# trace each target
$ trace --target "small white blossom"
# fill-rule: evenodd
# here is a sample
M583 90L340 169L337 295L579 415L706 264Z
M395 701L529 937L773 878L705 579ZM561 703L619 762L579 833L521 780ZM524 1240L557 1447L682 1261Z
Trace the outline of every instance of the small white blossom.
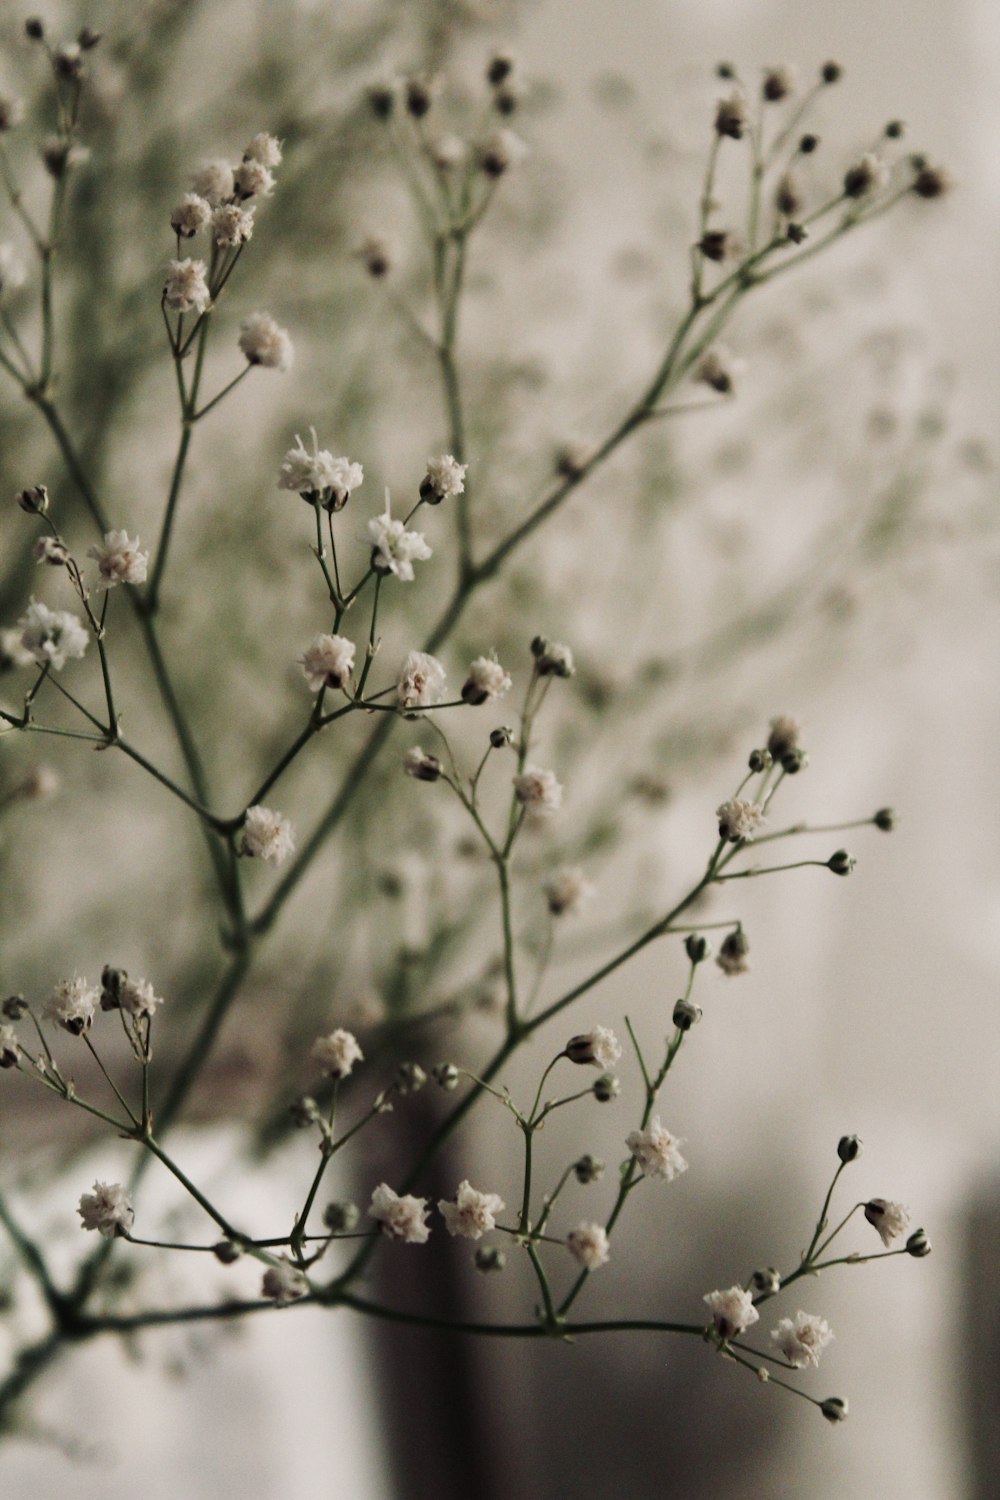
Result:
M168 308L179 313L197 312L202 315L210 305L210 293L206 278L207 269L204 261L188 257L183 260L171 260L167 266L163 295L165 304Z
M875 1197L867 1202L864 1209L865 1218L877 1229L883 1244L887 1247L897 1238L907 1231L911 1218L909 1210L902 1204Z
M53 610L40 602L32 600L27 611L18 622L21 633L21 644L40 667L49 666L54 669L61 669L68 659L81 659L85 653L89 638L86 630L78 617L70 612Z
M62 566L66 564L69 558L69 551L61 539L45 534L34 543L32 550L36 563L46 563L53 566Z
M436 781L440 777L442 769L439 758L426 752L420 746L414 746L407 751L403 758L404 771L409 775L417 779L428 781Z
M17 1066L20 1050L14 1028L6 1024L0 1024L0 1068L7 1069Z
M26 271L23 263L12 245L3 242L0 246L0 292L16 289L22 285L26 278Z
M566 1246L575 1260L587 1270L593 1270L607 1263L610 1256L610 1251L608 1237L604 1228L596 1223L582 1222L566 1236Z
M440 701L444 691L446 680L445 668L434 656L418 651L411 651L404 661L397 683L397 700L400 707L407 711L428 707Z
M319 1063L324 1075L339 1079L348 1076L356 1063L363 1061L363 1052L353 1034L345 1029L337 1028L328 1035L317 1039L311 1049L310 1056Z
M212 207L207 199L196 193L189 193L184 195L172 212L170 222L175 233L182 238L192 238L207 225L212 215Z
M243 199L255 196L267 196L273 191L275 184L273 173L262 162L252 159L245 159L234 170L234 184L237 194Z
M373 546L373 566L378 572L395 574L401 581L412 581L414 577L413 561L430 559L432 551L421 532L406 530L402 521L392 519L388 505L386 511L380 516L370 519L367 527L369 539Z
M193 177L192 184L194 193L204 198L214 207L233 197L235 189L233 169L228 162L221 159L214 159L203 163Z
M241 851L246 856L260 858L279 867L294 850L295 844L293 831L290 823L282 814L260 805L248 808L243 829Z
M759 1321L759 1313L753 1305L751 1294L737 1285L725 1290L717 1290L705 1295L703 1299L710 1309L715 1327L724 1339L732 1339Z
M254 207L245 208L235 204L223 204L215 208L211 215L212 235L215 244L222 249L236 248L250 241L252 237L254 225Z
M719 821L719 837L734 842L742 841L751 843L764 819L763 811L759 805L742 799L731 799L718 807L716 814Z
M254 161L260 163L264 167L272 169L281 164L282 158L282 150L281 145L277 138L265 132L260 132L254 136L248 144L243 154L244 161Z
M128 1234L134 1224L134 1210L123 1185L95 1182L93 1194L85 1194L80 1198L78 1212L81 1218L83 1229L90 1231L96 1230L103 1237L108 1239Z
M97 561L99 576L98 588L107 590L120 583L134 585L146 582L149 554L140 551L138 538L131 540L125 531L111 531L105 535L103 548L95 544L88 549L88 556Z
M0 672L30 666L35 660L33 653L22 644L21 629L5 628L0 631Z
M556 871L544 885L544 891L550 913L555 916L575 913L594 895L594 887L578 866L564 866Z
M339 635L323 634L316 636L298 660L310 688L315 692L324 687L339 689L348 682L353 672L355 651L354 643Z
M307 1280L303 1272L284 1255L275 1265L268 1266L263 1275L261 1291L263 1297L273 1301L279 1306L286 1305L305 1296L309 1289Z
M477 658L471 663L468 676L462 690L462 699L470 704L477 706L494 701L508 691L512 685L512 680L494 654L488 657L482 656Z
M45 1007L46 1015L74 1035L79 1035L90 1028L100 1000L99 992L82 977L75 976L71 979L61 980L56 986Z
M642 1176L662 1178L672 1182L678 1176L687 1170L688 1163L679 1151L679 1142L662 1124L659 1117L654 1116L647 1130L631 1132L625 1142L638 1164Z
M568 1058L576 1064L592 1064L603 1072L609 1071L618 1061L622 1054L622 1048L615 1035L609 1028L597 1024L589 1032L572 1037L565 1050Z
M782 1318L769 1336L777 1351L788 1362L798 1368L809 1366L818 1367L820 1356L825 1348L833 1339L834 1335L827 1322L820 1316L808 1314L800 1310L796 1315L794 1322L788 1318Z
M464 481L468 466L460 463L450 454L445 454L435 458L428 458L426 475L420 486L420 496L429 503L435 504L447 499L454 498L464 493Z
M270 314L259 311L249 315L242 323L238 345L250 364L285 372L291 367L294 357L294 346L286 329L282 328Z
M495 1215L503 1211L505 1204L497 1194L480 1192L473 1188L466 1179L459 1184L455 1203L445 1200L439 1200L438 1207L445 1221L446 1228L451 1235L477 1240L496 1227Z
M527 765L522 773L513 778L513 785L517 799L531 816L541 818L551 815L561 807L563 789L552 771Z
M150 1019L155 1011L163 1002L162 998L156 995L150 982L145 980L132 980L126 977L118 988L118 1009L136 1019Z
M430 1230L425 1220L428 1200L409 1195L400 1196L383 1182L373 1192L368 1214L381 1224L382 1230L388 1237L415 1244L425 1243L429 1239Z
M335 510L342 509L351 492L362 485L364 477L362 466L344 457L335 458L329 450L319 450L316 429L311 427L312 451L307 449L297 433L295 446L287 451L281 465L279 476L279 489L287 490L309 498L318 497Z

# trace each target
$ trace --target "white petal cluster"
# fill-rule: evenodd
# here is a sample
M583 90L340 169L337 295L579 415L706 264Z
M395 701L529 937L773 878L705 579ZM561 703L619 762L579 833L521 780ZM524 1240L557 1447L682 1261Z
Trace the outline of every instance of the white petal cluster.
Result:
M550 913L554 916L576 913L594 895L594 888L579 866L564 866L554 872L543 887Z
M267 168L273 169L282 163L282 150L281 145L277 138L265 132L260 132L254 136L248 144L243 154L244 161L255 161Z
M911 1218L908 1208L899 1203L875 1197L867 1202L864 1209L865 1218L877 1229L883 1244L887 1247L907 1231Z
M569 1042L565 1050L568 1058L576 1064L592 1064L603 1072L610 1071L622 1056L622 1046L611 1029L598 1024L588 1032L574 1036Z
M688 1169L688 1163L679 1150L680 1142L663 1126L659 1117L654 1116L647 1130L632 1131L626 1139L626 1144L638 1164L641 1174L646 1177L655 1177L671 1181Z
M337 1028L328 1035L317 1039L312 1046L310 1056L318 1062L324 1075L338 1079L348 1076L356 1064L363 1061L363 1052L354 1035L343 1028Z
M566 1236L566 1246L572 1256L580 1265L588 1270L593 1270L607 1263L610 1257L610 1251L607 1233L603 1227L593 1222L582 1222Z
M330 451L319 449L315 427L310 429L312 444L311 451L304 445L300 436L296 433L296 446L287 451L281 465L278 484L279 489L290 491L308 498L319 497L325 502L332 500L334 509L341 509L352 491L360 487L364 478L363 466L344 457L334 457Z
M517 799L531 816L541 818L549 816L557 811L561 805L563 788L552 771L528 764L522 773L513 778L513 785Z
M207 281L207 268L204 261L188 257L182 260L172 260L167 264L163 295L166 308L179 313L197 312L200 316L209 308L211 298Z
M477 706L494 701L505 694L512 685L512 678L501 665L494 654L476 658L470 665L468 676L462 690L462 697L466 702Z
M438 659L427 653L412 650L404 661L397 683L397 700L401 708L409 712L432 705L440 701L444 691L446 680L446 671Z
M758 804L736 798L727 801L718 807L716 814L719 822L719 837L732 842L751 842L765 818L762 808Z
M464 492L464 481L468 466L458 462L453 455L445 454L427 461L427 472L420 488L421 496L431 503L438 503L445 499L456 497Z
M21 639L22 633L20 628L5 628L0 631L0 672L30 666L35 660L33 653L24 646Z
M400 1196L383 1182L377 1186L373 1192L368 1214L379 1222L385 1235L408 1243L423 1244L429 1239L430 1230L425 1218L427 1211L427 1200L410 1195Z
M258 311L249 315L242 323L238 343L240 349L250 364L285 372L291 367L294 357L294 347L288 331L281 327L268 312Z
M107 590L121 583L135 585L145 582L148 568L148 554L140 550L138 537L132 541L123 529L106 533L104 539L104 546L92 545L88 550L88 555L98 563L99 588Z
M8 1069L17 1065L20 1049L14 1028L6 1024L0 1024L0 1068Z
M703 1299L710 1309L715 1327L723 1338L731 1339L759 1321L759 1313L753 1305L751 1294L737 1285L725 1290L716 1290L704 1295Z
M171 227L180 238L192 238L209 223L212 216L212 206L206 198L197 193L189 193L184 195L171 214Z
M821 1353L835 1336L825 1319L817 1315L808 1314L800 1310L794 1320L784 1317L770 1334L771 1342L782 1357L797 1368L818 1367Z
M211 215L212 235L215 244L222 249L238 248L251 240L254 226L254 207L244 208L237 204L223 204L215 208Z
M454 1203L446 1200L439 1200L438 1207L445 1221L446 1228L451 1235L477 1240L497 1226L495 1216L503 1211L505 1204L497 1194L480 1192L473 1188L467 1180L463 1180L459 1185Z
M100 1000L100 993L82 977L75 976L71 979L61 980L56 986L45 1007L46 1015L76 1036L90 1028Z
M157 1008L163 1003L162 997L156 996L151 982L141 979L135 981L125 977L118 990L119 1010L137 1019L150 1019Z
M355 651L354 643L339 635L323 634L316 636L298 660L310 688L318 692L322 687L341 688L348 682L353 672Z
M277 866L281 865L295 849L294 834L290 823L282 814L260 805L248 808L242 834L241 852L247 856L261 859Z
M71 612L52 610L43 603L32 600L27 611L18 622L21 644L39 666L61 669L69 659L81 659L85 653L89 638L86 630L79 618Z
M243 160L235 169L233 174L236 193L243 199L255 196L262 197L267 196L274 190L275 180L270 169L261 162L252 158Z
M229 163L221 159L212 159L201 164L192 180L192 187L195 194L203 198L213 207L233 198L235 189L233 169Z
M108 1184L97 1181L94 1185L94 1193L81 1195L78 1210L82 1223L82 1228L89 1231L96 1230L102 1237L110 1239L130 1232L134 1222L134 1210L124 1187L119 1184Z
M406 530L403 522L393 519L388 508L383 514L369 520L367 529L369 539L373 546L373 565L377 571L394 574L402 581L412 581L414 577L413 562L430 559L432 552L422 533Z
M263 1297L273 1301L279 1306L287 1305L305 1295L309 1289L307 1280L303 1272L284 1255L275 1265L268 1266L263 1275L261 1289Z

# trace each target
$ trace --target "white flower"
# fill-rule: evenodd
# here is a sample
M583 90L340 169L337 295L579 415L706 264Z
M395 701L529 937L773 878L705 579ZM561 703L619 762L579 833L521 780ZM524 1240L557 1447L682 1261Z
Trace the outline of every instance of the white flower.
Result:
M555 871L543 887L550 913L555 916L576 913L594 893L594 887L578 866L565 866Z
M36 563L46 563L53 566L61 566L66 564L69 558L69 553L64 543L59 539L50 535L43 535L34 544L32 550Z
M267 168L274 168L281 164L282 158L282 150L281 145L277 138L265 132L260 132L254 136L248 144L243 154L244 161L255 161Z
M679 1151L679 1142L662 1124L659 1117L654 1116L647 1130L630 1132L625 1142L637 1162L642 1176L657 1177L672 1181L687 1169L688 1163Z
M294 349L291 338L286 329L282 328L270 314L260 311L251 314L242 322L238 345L250 364L285 372L291 367L294 357Z
M10 1025L0 1024L0 1068L8 1069L17 1065L20 1050L15 1031Z
M45 1006L46 1015L74 1035L79 1035L89 1029L98 1006L100 998L99 992L83 978L75 976L71 979L60 980Z
M864 1209L865 1218L876 1228L884 1245L888 1247L892 1241L905 1233L910 1223L910 1211L901 1204L881 1198L874 1198L867 1202Z
M182 238L191 238L207 225L212 215L212 207L206 198L196 193L189 193L184 195L172 212L170 222L175 233Z
M715 1327L724 1339L731 1339L759 1321L759 1314L752 1302L751 1294L737 1285L725 1290L717 1290L705 1295L703 1299L710 1309Z
M13 246L3 242L0 246L0 292L15 289L22 285L26 278L26 271L23 262L17 254Z
M373 546L372 564L377 572L393 573L402 581L412 581L414 577L413 561L430 559L432 551L421 532L405 530L403 522L392 519L388 504L384 514L369 520L367 528L369 539Z
M436 504L446 499L456 497L464 492L464 481L468 466L460 463L450 454L445 454L435 458L428 458L426 475L420 486L420 495L427 503Z
M163 294L165 305L172 310L182 314L194 311L202 315L209 306L211 299L206 277L207 268L202 260L188 257L183 260L171 260L166 267L166 277Z
M495 1215L503 1211L505 1204L497 1194L480 1192L473 1188L466 1179L459 1184L455 1203L439 1199L438 1208L444 1218L447 1230L451 1235L477 1240L496 1227Z
M608 1237L604 1228L596 1223L582 1222L566 1236L566 1245L571 1254L579 1264L590 1271L608 1263L610 1253Z
M764 818L764 813L759 805L738 798L728 800L717 809L716 815L719 821L719 837L734 842L751 842Z
M143 980L133 980L125 978L118 988L118 1009L137 1019L150 1019L157 1008L163 1003L162 997L156 995L150 982Z
M427 1212L427 1200L410 1195L400 1197L383 1182L373 1192L368 1214L381 1224L383 1233L389 1237L416 1244L425 1243L429 1237L430 1231L424 1217Z
M318 497L335 510L342 509L351 492L362 485L364 477L362 466L344 457L335 458L329 450L319 450L316 429L311 427L312 452L307 449L297 433L295 447L288 450L282 462L279 477L279 489L287 490L309 498Z
M21 633L21 644L41 668L48 665L57 670L62 668L68 659L81 659L85 653L89 638L86 630L77 616L69 612L52 610L42 603L32 600L27 611L18 622Z
M539 676L555 676L566 679L574 675L576 670L572 651L570 647L562 643L541 641L539 653L536 659L537 664L536 669Z
M427 781L435 781L440 777L442 768L440 760L436 756L426 753L420 746L414 746L407 751L403 758L404 771L415 778Z
M476 706L495 700L509 691L513 681L494 654L488 657L482 656L477 658L471 663L468 676L462 690L462 697L465 702Z
M354 643L339 635L324 634L316 636L298 660L310 688L318 692L322 687L342 688L353 673L355 649Z
M319 1063L324 1075L339 1079L348 1076L356 1063L363 1061L363 1052L353 1034L345 1029L337 1028L328 1035L317 1039L312 1046L310 1056Z
M551 770L526 765L523 772L512 779L516 797L529 815L540 818L548 816L557 811L561 805L563 788Z
M253 159L245 159L234 170L234 184L237 194L243 199L255 196L267 196L273 191L275 180L271 170L261 162Z
M568 1058L576 1064L593 1064L603 1072L609 1071L622 1056L622 1048L615 1035L609 1028L597 1024L589 1032L574 1036L567 1045L565 1051Z
M286 1305L306 1295L309 1289L307 1280L303 1272L286 1257L282 1256L277 1264L268 1266L263 1275L261 1288L262 1296L273 1301L279 1306Z
M834 1337L828 1323L820 1316L808 1314L800 1310L796 1315L794 1322L788 1318L782 1318L770 1335L772 1343L785 1360L798 1368L809 1366L818 1367L820 1355Z
M260 858L279 867L295 849L294 833L289 822L282 814L259 805L248 808L243 829L241 852L247 856Z
M147 576L148 554L140 551L138 538L130 540L126 531L111 531L105 535L103 548L95 544L88 549L88 556L97 561L100 578L98 585L101 589L109 589L120 583L133 585L145 582Z
M519 164L528 154L528 146L512 129L500 128L491 134L479 149L479 159L482 169L488 176L496 178L502 175L512 166Z
M215 208L211 215L213 241L222 249L235 248L248 242L252 237L254 225L254 207L244 208L236 204L223 204Z
M82 1221L82 1227L88 1231L97 1230L101 1236L108 1239L128 1234L134 1224L134 1210L124 1187L119 1184L107 1184L98 1181L94 1183L94 1193L81 1195L78 1211Z
M397 683L397 699L400 707L407 711L428 707L439 701L443 694L446 681L445 669L435 657L419 651L411 651L404 661Z
M0 630L0 672L30 666L35 660L33 653L22 644L20 629L7 628Z
M215 206L231 198L235 191L233 170L229 163L221 159L213 159L203 163L193 177L192 182L194 193L206 199L210 205Z

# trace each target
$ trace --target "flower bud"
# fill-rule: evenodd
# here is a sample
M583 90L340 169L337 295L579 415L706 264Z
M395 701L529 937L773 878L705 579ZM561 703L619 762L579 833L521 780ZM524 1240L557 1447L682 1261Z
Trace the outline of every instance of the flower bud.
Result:
M452 1091L457 1087L460 1080L459 1070L453 1063L446 1062L437 1064L432 1070L432 1075L435 1081L443 1090Z
M682 998L677 1001L674 1008L672 1017L673 1023L679 1030L686 1032L702 1018L702 1008L688 998Z
M738 927L723 938L716 961L725 974L732 976L747 972L748 968L747 956L749 952L749 942L742 927Z
M685 943L685 951L692 964L696 965L706 960L711 954L711 944L704 936L692 933L687 936Z
M856 1135L845 1135L838 1141L837 1153L841 1163L848 1164L857 1159L861 1153L862 1147L862 1140Z
M431 90L426 80L412 76L406 83L405 90L405 100L408 113L414 118L423 118L430 110L432 103L432 95Z
M789 751L781 757L781 764L785 774L792 775L796 774L808 765L808 756L804 750L796 748Z
M801 154L806 155L812 154L817 148L819 144L819 137L812 133L807 133L802 136L799 142L798 150Z
M49 508L49 497L47 489L43 483L23 490L16 497L18 504L23 511L30 514L45 515Z
M28 1003L21 994L15 994L6 998L0 1008L6 1020L19 1021L29 1009Z
M595 1081L592 1092L599 1102L608 1102L616 1097L620 1092L620 1082L616 1076L609 1074L604 1074Z
M474 1262L477 1269L483 1273L498 1272L504 1270L506 1263L506 1257L502 1249L493 1245L485 1245L477 1248L474 1255Z
M884 134L887 139L896 140L902 139L905 133L905 127L904 122L897 120L890 120L885 127Z
M494 54L489 63L486 74L487 80L492 86L497 87L508 79L514 68L514 56L507 51L501 51Z
M828 61L822 67L820 73L820 77L823 84L831 85L839 81L842 76L843 70L841 65L834 61Z
M844 1421L848 1414L848 1400L835 1397L825 1399L820 1405L821 1414L830 1422L834 1424Z
M569 647L560 643L550 643L539 636L532 643L532 650L537 660L537 671L540 676L555 676L567 679L575 674L575 667L572 653ZM542 650L535 649L540 643Z
M751 751L748 761L748 766L751 772L758 773L769 769L773 763L770 751L765 748Z
M905 1248L908 1254L916 1258L922 1258L930 1254L932 1248L924 1230L920 1228L912 1233L907 1240Z
M875 826L882 831L887 832L893 831L896 824L896 814L894 809L886 807L878 810L872 820Z
M489 737L489 741L492 748L497 749L503 748L511 743L513 736L513 730L507 726L501 726L491 731Z
M789 242L798 245L808 238L808 233L804 226L795 222L790 222L786 227L786 236Z
M368 103L373 113L378 120L385 122L391 118L394 110L396 99L395 91L391 85L385 84L376 84L369 88L367 92Z
M78 33L77 44L83 51L87 51L91 50L99 44L102 39L103 34L95 31L89 27L85 27Z
M119 1009L122 989L127 981L127 971L105 964L101 976L101 1009L106 1012Z
M772 1295L776 1294L781 1289L781 1276L773 1266L761 1269L755 1270L751 1277L751 1286L755 1291Z
M412 1062L403 1062L397 1069L394 1082L396 1090L402 1095L406 1095L417 1092L427 1083L427 1074L419 1064Z
M827 862L827 867L834 873L840 876L848 876L856 865L856 859L849 854L845 849L840 849L833 854Z
M442 771L442 766L438 757L424 751L418 746L410 749L404 757L403 764L405 772L416 779L433 782L440 778Z
M40 41L44 39L45 34L43 22L40 18L29 18L25 24L25 32L29 39L36 41Z
M334 1201L327 1204L323 1213L323 1224L332 1234L343 1234L352 1232L359 1222L360 1214L358 1207L352 1202L346 1201Z
M298 1128L304 1128L316 1122L320 1119L318 1106L315 1099L308 1095L302 1095L290 1105L289 1112L294 1125Z
M229 1239L222 1239L213 1246L213 1254L220 1263L227 1266L233 1264L240 1259L243 1253L239 1246Z
M586 1185L601 1178L605 1168L605 1163L589 1154L584 1154L574 1165L574 1173L579 1183Z
M13 1068L18 1065L20 1049L12 1028L7 1026L0 1026L0 1068L5 1070Z

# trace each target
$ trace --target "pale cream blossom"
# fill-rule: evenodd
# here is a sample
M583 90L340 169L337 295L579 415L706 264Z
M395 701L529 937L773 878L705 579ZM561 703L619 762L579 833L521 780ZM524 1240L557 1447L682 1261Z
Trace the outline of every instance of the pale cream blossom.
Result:
M468 676L462 690L462 697L465 702L477 706L494 701L505 694L512 685L512 679L494 655L477 657L470 665Z
M167 266L163 294L164 304L171 310L182 314L194 311L201 315L209 308L211 300L207 279L207 268L204 260L188 258L181 260L171 260Z
M618 1062L622 1054L622 1047L612 1030L601 1025L596 1025L588 1032L574 1036L567 1044L565 1051L568 1058L576 1064L591 1064L603 1071L608 1071Z
M413 561L430 559L432 552L422 533L406 530L403 522L392 518L388 505L382 515L369 520L367 529L369 539L373 547L372 565L377 572L394 574L402 581L412 581L414 577Z
M79 618L71 612L54 610L40 602L32 600L27 611L18 622L21 633L21 645L40 667L48 666L56 670L61 669L69 659L81 659L85 653L89 639L88 633Z
M597 1223L589 1222L582 1222L566 1236L566 1246L572 1256L580 1265L588 1270L593 1270L607 1263L610 1257L609 1241L605 1229Z
M222 249L238 248L251 240L254 227L254 207L241 207L237 204L224 204L216 207L211 216L212 236L215 244Z
M757 804L735 797L722 804L717 810L716 815L719 821L719 837L732 842L752 842L760 826L765 820L763 809Z
M437 659L428 653L411 651L404 661L397 683L397 700L400 708L408 712L431 706L441 700L446 682L445 669Z
M659 1116L654 1116L647 1130L635 1130L627 1136L626 1143L636 1161L643 1176L660 1178L671 1181L688 1169L688 1163L679 1151L680 1142L662 1125Z
M97 587L107 590L120 583L136 585L146 581L148 565L148 554L140 550L138 538L131 540L126 531L109 531L104 538L104 546L92 545L88 550L88 556L97 561L99 578Z
M771 1341L780 1355L791 1364L798 1368L809 1366L818 1367L821 1353L835 1337L828 1323L820 1316L806 1313L800 1310L793 1321L789 1318L782 1318L770 1335Z
M323 634L316 636L298 660L310 688L315 692L324 687L339 689L350 680L354 666L355 648L354 643L339 635Z
M887 1247L896 1239L905 1233L910 1223L911 1217L909 1210L900 1203L874 1197L865 1204L864 1213L867 1220L877 1230L883 1243Z
M272 169L280 165L282 160L282 149L280 141L272 135L266 132L258 132L250 141L244 151L243 156L244 161L255 161L267 168Z
M355 1065L363 1060L363 1052L354 1035L343 1028L337 1028L331 1033L316 1040L311 1049L310 1056L319 1063L322 1072L327 1076L337 1079L349 1076Z
M753 1305L751 1294L739 1286L734 1286L726 1290L717 1290L704 1295L703 1299L710 1309L715 1328L724 1339L732 1339L759 1321L759 1313Z
M233 169L229 163L221 159L214 159L202 163L191 180L194 193L205 199L214 207L232 198L235 191Z
M426 474L420 486L420 495L427 503L436 504L446 499L454 498L463 493L467 465L460 463L450 454L445 454L438 457L428 459Z
M383 1182L377 1186L373 1192L368 1214L380 1223L383 1233L389 1237L409 1243L424 1244L429 1238L430 1230L425 1218L427 1211L427 1200L410 1195L400 1196Z
M263 1297L273 1301L278 1306L286 1305L306 1295L309 1289L308 1282L303 1272L283 1255L275 1265L268 1266L263 1274L261 1290Z
M594 894L594 888L579 866L564 866L555 871L543 887L550 913L555 916L577 913Z
M242 323L238 343L240 349L250 364L285 372L291 367L294 359L294 347L288 331L279 325L271 315L261 310L249 315Z
M209 223L212 216L212 207L207 199L196 193L189 193L184 195L172 212L170 222L175 233L182 238L192 238Z
M260 805L248 808L242 833L241 852L247 856L261 859L277 866L281 865L295 849L294 833L288 819L279 813Z
M96 1231L103 1237L109 1239L126 1235L131 1231L134 1221L134 1210L124 1187L119 1184L107 1184L98 1181L94 1183L94 1193L81 1195L78 1210L84 1230Z
M47 1017L61 1025L73 1035L80 1035L90 1028L100 1000L100 993L84 978L76 975L72 978L59 981L46 1004L45 1010Z
M502 1212L505 1206L503 1201L497 1194L480 1192L473 1188L467 1180L463 1180L458 1187L455 1202L439 1199L438 1206L450 1234L476 1240L496 1227L496 1215Z
M563 788L552 771L527 764L523 772L512 778L516 797L531 817L543 818L554 814L561 806Z

